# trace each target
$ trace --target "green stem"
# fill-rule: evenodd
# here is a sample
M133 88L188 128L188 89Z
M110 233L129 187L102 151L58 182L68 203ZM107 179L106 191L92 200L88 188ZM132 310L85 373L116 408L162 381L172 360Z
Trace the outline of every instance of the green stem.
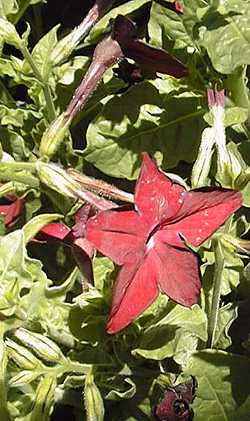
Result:
M37 66L33 58L28 49L25 45L23 45L21 50L24 57L26 59L30 66L34 74L37 79L41 84L44 94L45 99L47 106L49 120L52 121L56 118L56 113L50 88L48 84L44 79Z
M12 23L16 26L16 25L19 21L25 12L27 8L28 8L30 4L30 0L27 0L23 2L16 15L15 14L13 21L12 19Z
M224 258L222 248L220 243L217 239L215 247L215 268L214 283L212 299L211 308L210 314L208 320L208 337L207 346L212 349L214 345L215 333L217 324L219 309L220 298L221 292L221 286L222 274L224 267L225 261L224 263Z

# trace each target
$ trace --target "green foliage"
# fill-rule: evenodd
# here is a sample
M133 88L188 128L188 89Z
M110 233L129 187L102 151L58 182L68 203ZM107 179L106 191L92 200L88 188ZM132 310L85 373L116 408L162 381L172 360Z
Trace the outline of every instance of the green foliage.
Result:
M113 8L92 27L79 46L79 39L68 46L65 24L51 26L47 34L44 28L48 4L40 0L0 0L0 199L5 203L21 197L24 206L13 225L5 226L2 213L0 226L0 421L41 421L59 420L57 411L70 407L72 421L143 421L152 420L152 409L168 387L172 387L182 376L195 376L198 381L197 398L193 402L194 421L248 421L250 410L250 323L249 244L239 242L249 238L250 177L250 107L249 103L250 1L228 0L222 1L182 0L183 14L169 9L167 1L136 0L113 2ZM74 226L74 214L82 203L85 189L67 169L71 168L131 192L141 166L141 152L148 151L165 171L170 171L193 187L219 186L241 190L244 207L211 238L197 250L201 261L202 289L200 301L190 309L175 304L163 294L136 320L122 332L113 336L107 334L105 328L109 315L112 291L117 275L117 267L106 257L95 255L93 259L93 284L88 283L77 268L69 243L41 242L38 232L48 223L62 221L70 227ZM188 77L179 79L158 73L144 73L144 81L131 85L119 79L110 68L84 107L70 125L66 124L64 112L92 59L93 47L111 30L111 21L119 14L126 15L137 22L139 38L174 55L188 67ZM206 97L207 88L226 89L225 110L220 116L208 108ZM59 138L60 149L44 141L51 149L52 162L48 162L41 139L48 140L49 135ZM36 8L42 9L39 40L32 37L37 22ZM217 147L222 140L225 154ZM220 293L215 301L214 285Z

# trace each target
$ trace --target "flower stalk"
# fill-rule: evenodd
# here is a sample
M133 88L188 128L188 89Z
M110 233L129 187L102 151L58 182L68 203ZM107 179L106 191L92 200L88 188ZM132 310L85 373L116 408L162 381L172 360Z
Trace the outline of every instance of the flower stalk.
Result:
M65 112L60 115L48 128L41 139L40 150L40 154L43 158L48 159L56 153L73 119L95 90L107 69L108 69L126 57L133 59L140 64L143 68L151 71L165 73L180 78L186 75L187 71L184 65L165 51L148 45L137 39L136 29L134 23L130 20L119 14L114 21L111 35L105 38L96 46L91 64L80 85L75 92Z
M213 348L215 344L215 335L218 318L221 289L222 274L225 262L222 247L220 241L216 241L215 248L214 253L215 251L215 269L214 282L212 298L211 308L208 320L208 335L207 348Z
M57 65L64 61L73 51L81 41L84 37L95 24L112 6L113 0L97 0L93 6L78 26L71 31L68 35L58 42L52 53L52 61L54 65Z
M65 112L60 115L48 128L43 135L40 146L40 156L49 158L56 153L73 119L81 108L86 102L88 98L92 95L106 70L118 62L123 56L122 50L117 42L110 37L107 37L98 44L95 50L91 64L80 85L75 92Z

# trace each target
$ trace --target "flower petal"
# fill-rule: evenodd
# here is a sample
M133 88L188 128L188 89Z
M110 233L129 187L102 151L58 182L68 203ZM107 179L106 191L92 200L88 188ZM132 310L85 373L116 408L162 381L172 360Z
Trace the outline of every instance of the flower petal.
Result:
M11 203L4 205L0 205L0 215L4 217L4 223L6 227L10 225L10 227L16 223L21 213L24 206L25 200L23 199L17 199Z
M46 239L50 238L51 239L60 240L64 240L70 232L72 230L62 223L50 223L46 225L39 231L38 236L40 237L38 238Z
M174 57L167 53L165 50L148 45L137 39L136 28L135 24L125 16L119 15L114 20L112 32L112 38L118 42L125 56L132 59L139 64L144 69L149 71L158 72L171 75L177 78L180 78L188 74L185 66Z
M124 265L119 273L113 293L112 309L111 316L107 325L107 332L111 334L116 333L127 326L129 324L149 306L156 298L159 292L157 285L157 272L151 255L148 255L144 261L139 253L129 262Z
M174 183L159 170L156 164L147 153L143 153L143 162L139 178L136 185L135 196L135 203L140 214L141 213L144 219L147 220L154 226L165 219L173 218L179 211L184 201L186 194L188 193L183 187L176 183Z
M242 198L241 193L233 190L221 189L210 189L208 192L207 189L201 189L196 191L188 192L183 205L178 215L179 221L169 224L165 224L164 230L159 231L157 234L157 238L171 245L181 247L183 243L180 238L179 234L181 234L188 242L194 246L198 246L204 242L209 237L225 222L228 217L241 207L242 203Z
M167 245L157 241L155 247L151 250L150 254L154 254L154 260L157 265L158 271L158 283L162 291L168 295L172 300L184 306L189 307L196 303L197 303L199 297L201 285L200 278L200 274L198 257L192 252L188 250L178 249Z
M150 227L135 211L126 211L121 208L121 210L105 211L101 212L96 216L89 219L86 225L86 231L85 235L88 241L92 243L96 249L106 256L111 258L116 263L120 265L126 262L127 256L129 254L134 253L139 249L143 249Z
M187 70L185 66L179 61L168 53L165 50L148 45L141 41L137 40L133 40L124 50L125 56L132 59L142 67L142 69L153 72L158 72L170 75L176 78L181 78L187 75Z

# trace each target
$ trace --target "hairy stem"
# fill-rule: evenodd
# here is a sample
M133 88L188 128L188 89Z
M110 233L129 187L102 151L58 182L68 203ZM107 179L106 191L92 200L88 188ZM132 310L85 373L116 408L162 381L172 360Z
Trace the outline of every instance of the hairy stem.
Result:
M217 241L215 247L215 269L214 282L212 299L211 308L208 320L208 338L207 345L209 348L213 348L214 344L216 327L218 318L221 289L222 272L223 272L225 262L221 245L219 241Z

